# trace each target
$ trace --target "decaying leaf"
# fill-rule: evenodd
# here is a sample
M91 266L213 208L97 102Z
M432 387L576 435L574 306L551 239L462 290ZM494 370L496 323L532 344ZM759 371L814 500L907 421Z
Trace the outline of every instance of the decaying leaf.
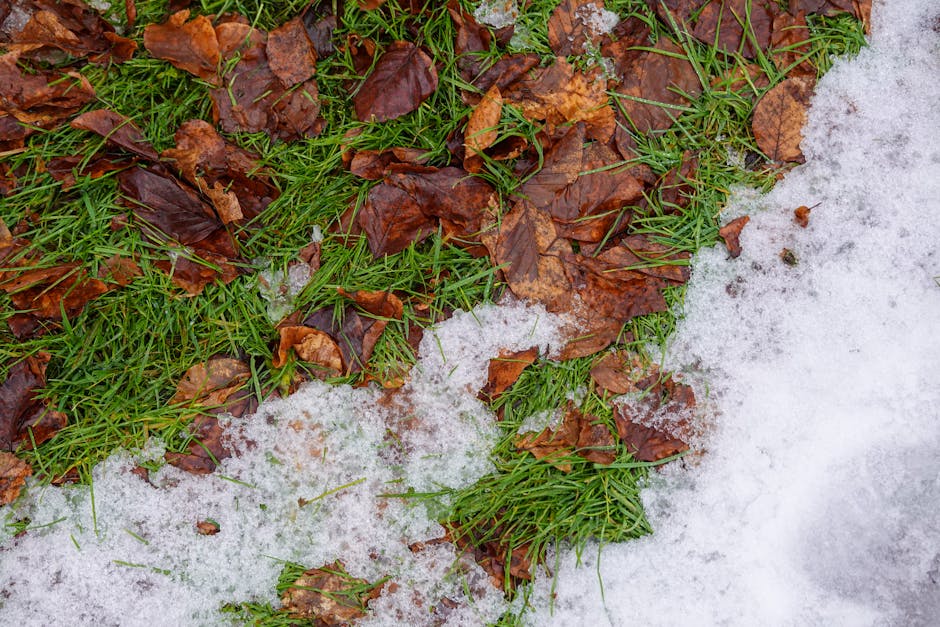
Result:
M371 74L365 79L353 99L358 120L381 122L391 120L416 110L437 88L438 80L437 71L431 58L427 52L410 42L397 41L390 45L376 63Z
M16 500L25 484L26 478L32 474L32 469L29 464L7 451L0 451L0 507L9 504Z
M273 361L273 366L278 369L288 362L288 351L293 351L299 360L323 369L326 376L335 376L344 371L342 354L336 342L326 332L307 326L284 326L279 329L280 341L277 354Z
M701 83L698 75L682 49L666 37L661 37L653 50L645 51L630 56L622 62L622 81L617 90L619 103L626 113L632 125L641 133L668 129L690 100L696 98L701 92Z
M436 229L436 223L432 218L424 214L416 200L406 191L383 182L370 190L366 201L360 209L355 220L367 237L370 250L376 258L400 252L413 242L420 242Z
M691 387L677 382L668 376L648 389L645 395L631 401L614 405L614 419L617 426L618 435L636 459L651 462L658 461L689 450L688 444L679 436L690 428L691 413L695 406L695 397Z
M599 68L587 73L577 70L562 57L558 57L553 64L538 71L534 77L517 82L507 89L502 90L504 101L519 108L525 117L531 120L544 121L550 134L560 125L581 121L585 122L587 137L605 142L612 136L616 124L614 111L609 102L606 80Z
M538 357L538 347L533 347L522 351L509 352L501 351L499 356L489 361L487 383L480 391L478 397L485 402L492 403L516 382L524 369L533 363Z
M144 28L144 45L148 52L155 57L168 61L174 66L213 84L218 84L219 80L217 73L220 60L219 43L212 22L207 16L201 15L188 21L190 10L184 10L173 14L165 24L150 24Z
M6 377L0 385L0 451L14 451L21 446L30 449L50 439L68 423L65 414L51 408L49 401L37 397L46 382L45 373L50 357L47 353L40 353L9 366Z
M6 121L2 125L5 140L19 143L35 130L14 123L49 129L54 128L95 98L95 92L87 78L73 71L46 70L23 63L22 68L19 62L20 52L9 52L0 56L0 113Z
M198 534L209 536L218 534L220 530L220 526L216 522L209 520L204 520L196 523L196 529Z
M193 474L208 474L214 471L219 461L230 456L232 451L222 442L224 431L216 416L196 416L188 429L194 440L188 446L188 453L167 452L164 457L168 463Z
M514 544L510 538L507 529L495 520L481 522L475 522L472 526L462 527L447 522L448 531L443 539L450 541L467 554L488 574L490 583L497 589L506 592L513 590L520 584L532 580L530 553L531 543Z
M457 0L449 0L447 6L449 12L457 31L454 43L454 51L458 58L457 65L464 79L472 82L480 72L483 64L475 54L481 52L489 50L492 38L488 29L477 22L472 14L463 9Z
M807 58L810 51L810 45L809 41L811 35L804 14L800 13L794 15L784 12L774 18L771 44L774 52L772 59L778 70L786 73L791 76L800 75L811 75L815 76L816 70L811 61Z
M223 405L233 393L240 389L251 376L250 368L243 361L227 357L216 357L195 365L188 369L179 383L175 394L170 400L171 404L189 402L197 406L210 407Z
M625 351L615 351L607 354L597 361L590 371L590 375L599 391L605 391L615 395L642 392L652 386L658 378L658 373L652 372L642 361L638 355L629 353Z
M752 127L758 146L765 155L774 162L800 162L804 160L800 145L802 138L802 129L806 121L809 104L815 85L815 76L795 76L785 80L767 92L756 104L753 115Z
M604 21L606 17L603 0L562 0L555 9L549 19L547 26L549 44L556 56L567 56L583 54L597 48L597 44L604 31Z
M739 240L741 231L749 221L749 216L744 215L734 219L719 229L719 236L723 239L728 250L730 258L737 258L741 253L742 249Z
M281 596L282 609L292 618L317 620L317 624L332 626L347 625L360 618L367 616L367 603L381 594L382 584L371 584L367 580L353 577L348 574L342 561L338 560L320 568L305 571Z
M136 42L116 34L114 27L93 9L80 0L16 0L16 18L3 20L0 32L0 45L40 61L51 62L61 61L64 52L76 58L86 58L93 63L105 64L111 62L120 63L132 57L137 47ZM0 9L0 17L6 17Z
M338 288L338 293L354 302L367 312L377 317L401 320L403 315L404 306L400 298L391 291L374 291L358 290L354 292L348 292L342 288Z
M563 472L571 472L572 464L563 458L575 454L593 463L610 464L616 459L616 450L614 437L606 424L595 416L582 413L570 401L564 411L561 423L554 428L547 428L540 432L523 434L515 442L517 450L529 452L538 459L547 461Z
M345 374L359 372L365 369L374 349L376 343L388 324L386 320L362 316L357 311L355 307L351 305L346 307L340 320L335 319L332 307L317 310L303 320L303 325L322 331L334 340L340 351Z
M498 125L500 120L502 108L502 98L498 86L493 85L485 94L469 118L465 132L465 145L466 155L464 159L464 166L469 172L478 171L482 165L481 154L494 143L498 136Z
M158 156L150 142L145 138L140 130L131 120L116 112L108 109L97 109L83 114L73 119L70 125L74 128L93 132L105 138L109 144L120 148L145 159L152 161L158 160Z
M812 208L805 206L799 206L794 211L794 220L800 227L805 228L808 226L811 212Z
M304 82L313 77L316 71L317 53L300 18L294 18L269 33L266 50L269 64L272 71L285 88Z

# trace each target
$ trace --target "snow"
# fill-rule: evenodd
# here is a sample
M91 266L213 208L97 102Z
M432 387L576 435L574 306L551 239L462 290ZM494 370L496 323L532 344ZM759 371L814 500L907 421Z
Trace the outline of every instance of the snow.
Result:
M459 312L423 337L419 362L397 405L382 401L381 390L311 383L287 399L265 403L255 416L231 420L227 426L236 455L224 461L212 476L193 476L168 465L151 474L152 485L130 472L137 463L161 458L165 448L155 440L143 451L117 453L94 469L92 487L41 488L33 483L25 497L3 511L7 523L27 517L32 521L29 533L12 539L9 528L0 526L0 623L43 626L52 617L67 617L73 625L187 625L225 622L217 609L228 602L255 601L276 603L275 582L285 560L315 568L341 558L350 574L374 581L390 574L399 587L371 603L375 617L359 623L425 625L436 616L429 611L446 597L460 604L447 614L448 625L475 625L494 620L507 608L501 592L489 585L486 574L471 560L455 568L455 551L450 544L432 545L412 554L409 544L443 536L443 530L423 505L381 494L464 486L491 470L486 453L498 437L494 418L475 396L485 382L488 361L502 350L522 350L538 345L545 354L557 343L558 321L541 308L509 304ZM220 523L218 535L199 536L194 525L207 518Z
M666 367L680 369L717 408L702 458L689 471L674 465L655 475L643 496L655 534L638 541L609 547L581 554L562 553L557 582L546 576L537 583L531 625L936 625L940 615L940 387L936 384L940 357L940 200L940 84L939 5L932 0L875 3L871 46L853 59L840 60L818 85L802 147L808 159L765 196L746 191L735 194L723 214L723 221L745 213L752 217L742 234L743 255L731 261L722 249L703 250L694 261L684 317L669 348ZM817 205L805 230L793 223L794 208ZM799 264L790 267L778 257L783 247L795 251Z
M940 349L940 219L939 7L934 0L897 0L875 4L870 48L837 63L818 85L802 147L808 159L766 195L739 189L723 212L723 219L752 215L741 237L744 253L733 261L719 248L702 251L695 259L683 320L666 353L664 368L680 370L711 414L701 444L706 452L685 468L675 463L654 474L643 496L655 534L639 540L550 558L557 579L543 573L532 585L530 625L929 625L940 616ZM443 533L425 507L380 494L469 484L490 469L484 453L497 437L492 417L476 399L489 360L502 349L557 348L557 321L542 310L510 304L460 312L425 336L402 402L389 404L379 390L309 384L289 399L265 404L255 416L230 421L237 453L210 476L196 477L165 466L147 483L129 472L137 463L162 457L162 443L114 455L95 469L93 487L42 488L34 482L22 500L0 511L8 523L29 516L32 528L18 539L0 525L0 623L31 626L64 616L74 625L170 625L223 623L217 607L232 601L276 602L274 584L285 559L316 567L342 558L351 575L372 580L391 574L400 587L373 602L372 624L427 625L432 607L446 596L462 603L447 619L447 625L478 625L496 619L508 605L473 563L453 569L454 550L444 543L413 554L407 544ZM208 517L220 523L218 535L199 536L193 526ZM793 209L814 205L807 229L793 223ZM783 247L796 252L797 266L785 265L778 256Z

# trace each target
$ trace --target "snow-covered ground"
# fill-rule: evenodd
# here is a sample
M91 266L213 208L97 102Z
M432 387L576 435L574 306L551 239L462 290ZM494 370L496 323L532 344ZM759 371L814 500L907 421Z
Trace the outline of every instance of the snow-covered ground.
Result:
M655 535L598 551L561 555L557 582L544 575L534 585L535 625L928 625L940 621L940 206L940 6L933 0L897 0L875 4L871 46L854 59L840 61L818 86L803 147L808 159L764 198L741 190L724 213L753 216L742 236L744 254L732 261L717 247L696 257L685 316L666 356L667 366L682 371L716 410L701 459L686 470L675 464L658 474L644 494ZM412 406L388 406L375 391L313 385L232 425L244 435L239 456L225 461L216 475L195 478L168 466L153 476L159 490L129 472L137 461L163 454L157 442L148 451L118 454L96 468L94 487L37 488L3 514L45 525L16 540L0 525L0 624L174 625L218 623L217 606L235 600L270 600L282 559L317 566L342 558L351 574L372 580L393 572L402 592L374 601L376 623L418 624L428 618L428 604L445 596L464 599L464 579L449 574L453 557L442 545L413 555L407 543L439 536L442 530L419 508L374 496L406 486L463 485L489 470L482 452L496 437L491 417L474 397L497 350L552 345L555 321L542 311L509 305L461 313L424 338L421 363L411 383ZM496 618L506 605L481 572L465 564L466 580L476 601L451 615L448 624L478 624ZM221 523L219 535L199 536L193 525L208 517ZM793 223L793 209L815 205L806 230ZM797 266L786 265L778 255L784 247L796 253Z
M580 568L572 555L564 555L552 610L545 596L532 625L940 625L940 90L940 5L934 0L899 0L875 3L871 45L855 58L838 62L817 87L803 146L808 161L763 197L740 191L725 208L727 216L752 215L742 235L743 255L731 261L717 247L696 257L684 317L667 358L670 366L689 371L720 409L700 465L688 472L668 467L644 495L655 533L630 544L603 547L599 567L588 550ZM794 208L816 205L806 230L793 223ZM796 254L798 265L785 265L778 255L786 247ZM543 596L552 583L542 580Z

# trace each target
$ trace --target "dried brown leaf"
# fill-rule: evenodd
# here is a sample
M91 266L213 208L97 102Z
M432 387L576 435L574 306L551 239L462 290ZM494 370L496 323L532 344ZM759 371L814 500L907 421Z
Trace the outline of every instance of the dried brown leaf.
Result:
M23 486L25 485L26 478L32 474L32 469L29 464L9 452L4 451L0 451L0 506L8 505L17 499Z
M561 0L549 18L547 26L549 44L555 55L564 57L584 54L592 49L597 49L598 42L604 33L600 30L598 19L604 9L604 0Z
M223 444L224 431L217 418L213 416L198 416L188 428L194 439L188 446L188 453L167 452L164 457L168 463L190 473L197 474L208 474L215 470L218 462L230 456L232 452L227 446Z
M719 229L719 235L724 241L731 258L736 258L740 255L742 251L739 239L741 232L749 220L749 216L744 215L734 219Z
M802 129L806 121L809 104L815 85L815 76L795 76L785 80L764 94L755 106L752 123L752 129L759 148L771 160L777 162L800 162L804 160L800 145L802 138Z
M205 362L196 364L188 369L179 383L175 394L170 400L171 404L190 402L195 405L208 407L221 405L250 378L251 372L247 364L240 360L226 357L214 357Z
M464 134L466 155L464 159L464 167L469 171L479 171L482 165L481 153L492 145L498 136L498 127L502 110L502 98L498 86L494 85L484 94L483 98L471 114Z
M299 360L323 369L326 373L333 376L343 371L343 358L339 347L332 337L323 331L307 326L284 326L279 329L280 341L277 353L273 360L273 366L278 369L287 363L289 351L293 351Z
M492 403L516 382L525 368L533 363L538 357L538 347L533 347L526 350L511 352L501 351L498 357L489 360L487 383L479 392L479 398L485 402Z
M175 66L213 84L218 84L217 72L220 60L220 48L215 29L207 16L201 15L188 21L190 10L184 10L173 14L165 24L150 24L144 28L144 46L154 57L168 61Z
M368 313L378 317L401 320L403 316L404 306L399 297L390 291L373 291L359 290L350 292L338 287L339 294L353 301Z
M356 222L366 235L371 252L376 258L404 250L413 242L419 242L436 230L436 222L422 211L421 207L412 195L400 188L383 182L370 189L367 199L356 216Z
M348 574L342 561L337 561L319 568L305 571L281 596L282 609L291 617L297 619L311 619L328 626L347 625L367 615L367 602L381 594L381 585L362 591L366 587L370 585L367 580L353 577Z
M437 88L438 80L437 71L431 58L427 52L410 42L397 41L390 45L376 63L371 74L366 78L353 98L356 113L358 120L381 122L391 120L416 110Z

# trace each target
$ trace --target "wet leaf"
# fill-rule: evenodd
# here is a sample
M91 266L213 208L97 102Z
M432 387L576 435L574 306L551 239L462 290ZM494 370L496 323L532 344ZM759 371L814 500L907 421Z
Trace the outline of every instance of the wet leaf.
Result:
M376 258L402 251L413 242L419 242L436 230L436 222L422 211L420 206L411 194L397 187L383 182L370 189L367 199L356 216L356 221L366 235L371 252Z
M184 10L173 14L165 24L150 24L144 28L144 46L151 55L159 59L168 61L174 66L190 73L212 84L218 84L219 79L217 73L220 60L220 51L215 29L207 16L201 15L188 21L190 10Z
M309 39L312 43L318 58L325 58L335 50L332 40L333 32L339 24L339 17L344 14L345 0L317 0L310 3L301 15L301 18Z
M231 456L231 450L223 444L224 431L217 418L213 416L197 416L189 426L189 431L194 440L188 445L188 453L167 452L164 457L168 463L190 473L197 474L208 474L214 471L219 461Z
M701 93L701 85L698 75L681 48L665 37L661 37L653 50L637 53L622 62L622 83L617 89L618 99L634 128L641 133L668 129L682 112L682 108Z
M0 32L0 44L12 51L20 52L37 60L52 62L61 61L61 52L80 58L86 58L93 63L105 64L111 62L120 63L132 57L137 47L136 43L115 33L114 27L89 6L79 0L18 0L17 5L21 26L10 31Z
M742 250L739 240L740 234L744 227L749 222L749 216L744 215L734 219L719 229L719 235L724 241L731 258L736 258L741 254Z
M426 160L426 151L414 148L397 147L381 151L373 150L361 150L356 152L350 160L349 167L350 172L362 178L369 180L382 180L391 165L398 164L422 165Z
M808 225L811 212L812 208L805 206L800 206L794 210L794 221L802 228L806 228Z
M19 53L11 52L0 56L0 114L5 114L24 124L50 129L54 128L96 97L94 90L85 77L71 70L65 72L35 68L25 72L19 65ZM9 128L4 132L15 140L19 132ZM21 138L33 133L33 129L23 129Z
M332 337L323 331L307 326L284 326L279 329L280 341L277 354L274 358L272 366L279 368L287 363L290 350L294 352L298 360L321 368L326 376L335 376L344 371L342 354L339 347Z
M765 93L755 106L753 116L752 127L758 146L765 155L774 162L800 162L804 161L800 146L802 139L802 129L806 121L809 104L815 85L815 76L796 76L785 80Z
M150 142L145 138L140 130L131 120L116 112L108 109L97 109L83 114L73 119L70 125L74 128L93 132L105 138L108 144L121 148L140 157L153 161L158 160L158 156Z
M555 55L564 57L584 54L597 48L598 41L603 34L601 18L603 18L604 0L562 0L554 10L547 23L548 39L551 48Z
M14 451L21 446L30 449L50 439L67 424L67 418L63 413L50 408L48 401L38 398L38 394L46 384L45 371L51 356L45 353L39 353L9 366L6 377L0 385L0 451Z
M298 17L291 20L269 33L266 50L269 64L273 72L285 88L301 83L313 77L316 71L317 54L303 24L302 20Z
M403 316L404 306L399 297L390 291L373 291L359 290L352 292L348 292L342 288L338 288L338 293L354 302L367 312L377 317L401 320Z
M321 330L334 339L341 352L345 375L365 370L377 342L387 325L387 321L360 315L353 306L347 306L340 321L335 320L332 307L324 308L313 313L303 321L304 325Z
M516 83L507 89L502 89L504 101L517 106L527 119L545 122L550 135L560 125L582 121L586 124L586 136L603 142L609 140L615 129L615 116L607 94L607 82L599 68L587 73L577 70L562 57L558 57L553 64L538 71L534 77Z
M718 48L732 52L741 51L745 57L752 58L758 56L754 44L760 50L768 50L773 19L781 11L772 0L709 0L697 11L698 15L692 35L707 45L714 45L717 40ZM749 24L746 31L742 24Z
M463 9L457 0L449 0L447 6L449 13L457 30L454 45L454 51L457 56L457 64L464 79L470 82L479 74L482 68L482 62L476 54L489 50L492 38L488 29L477 22L473 15Z
M364 579L353 577L347 573L343 562L338 560L320 568L305 571L281 596L283 611L293 618L316 620L318 624L331 626L350 624L357 619L367 616L367 603L381 594L382 584L372 584Z
M469 118L465 132L465 145L466 155L464 159L464 168L472 172L479 171L483 165L481 156L484 150L490 147L498 137L498 127L502 110L502 98L498 86L494 85L486 93Z
M584 158L585 124L574 124L562 137L549 148L545 154L542 165L521 187L521 193L537 207L546 207L568 186L576 181L580 173Z
M32 474L32 469L29 464L9 452L4 451L0 451L0 507L10 504L18 498L22 488L25 484L26 478Z
M173 404L182 403L190 403L195 406L210 407L223 405L232 394L241 388L251 375L250 367L241 360L225 357L215 357L189 368L177 386L176 392L169 402Z
M209 536L218 534L220 530L220 526L216 522L209 520L204 520L196 523L196 529L198 534Z
M605 355L591 368L590 375L599 391L605 391L615 395L642 392L651 387L659 377L656 373L651 374L638 355L623 351L616 351Z
M547 461L563 472L570 472L572 468L571 462L563 459L569 455L576 454L594 463L608 464L613 462L616 458L615 441L608 426L595 416L582 413L570 401L565 407L561 423L553 428L547 428L537 434L527 433L516 439L516 450L529 452L538 459Z
M790 75L816 75L816 69L808 57L810 50L809 40L811 35L803 12L793 15L786 13L782 13L774 18L771 40L773 51L772 59L777 69Z
M485 402L492 403L516 382L525 368L535 362L538 357L538 347L533 347L526 350L513 352L501 351L498 357L489 361L487 383L479 392L478 397Z
M537 209L530 201L520 201L503 219L499 229L495 251L491 251L496 265L506 265L503 271L509 287L517 297L543 303L550 311L564 311L570 309L571 295L571 284L565 271L565 267L560 255L571 248L559 238L551 217L547 212Z
M437 72L429 53L409 42L397 41L390 45L376 63L371 74L366 78L353 98L356 113L358 120L381 122L391 120L416 110L437 88L438 80Z
M657 461L689 450L689 445L679 437L679 432L688 430L692 412L695 406L695 397L691 387L677 382L669 376L649 389L646 395L614 406L614 417L617 427L618 435L637 460L651 462Z

